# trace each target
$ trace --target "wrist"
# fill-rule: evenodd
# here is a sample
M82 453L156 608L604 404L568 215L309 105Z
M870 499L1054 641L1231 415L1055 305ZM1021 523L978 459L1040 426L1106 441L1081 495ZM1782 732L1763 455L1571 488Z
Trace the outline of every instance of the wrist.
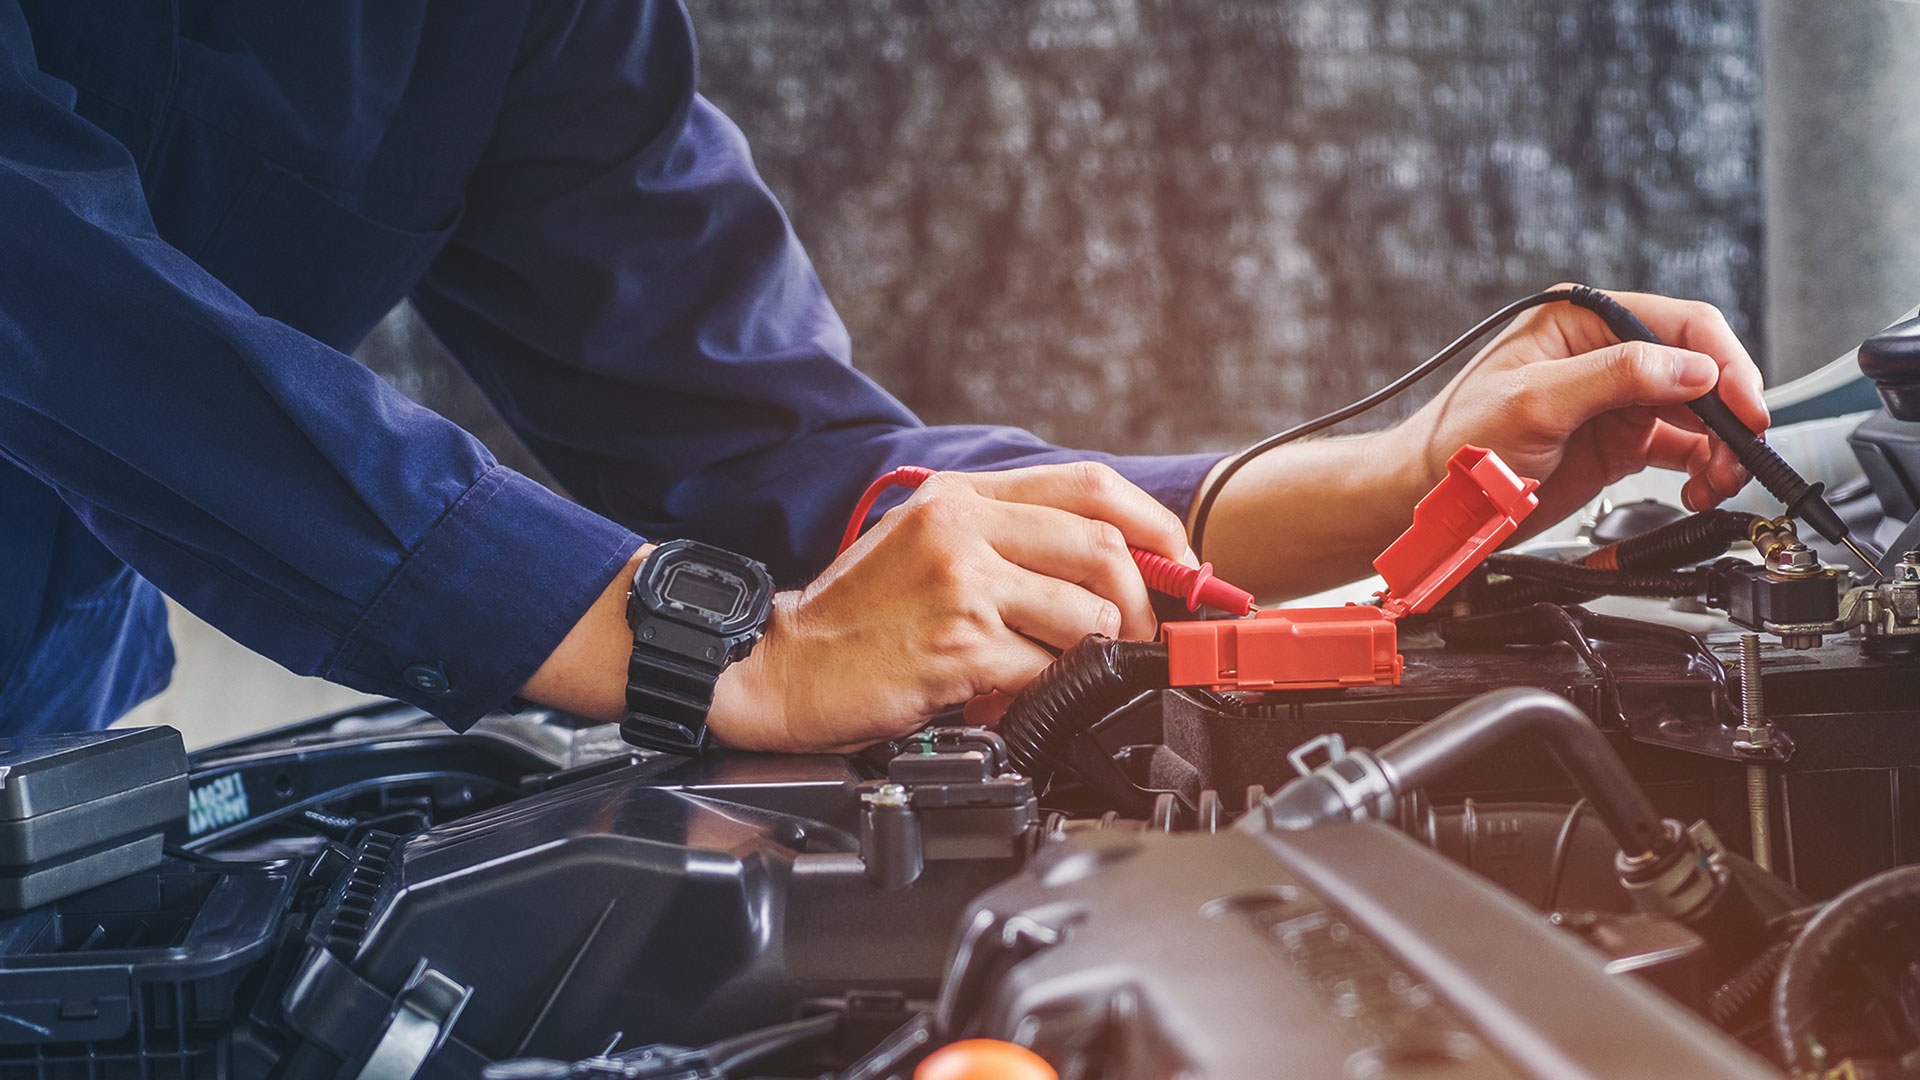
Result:
M618 722L624 713L627 664L632 650L632 634L625 610L632 577L656 545L648 544L640 547L519 692L527 700L599 721Z
M1376 492L1382 506L1391 509L1396 518L1404 518L1421 498L1446 476L1446 455L1437 459L1434 450L1435 435L1422 412L1391 427L1364 437L1361 460L1369 489Z
M776 593L762 636L748 656L724 669L715 684L707 721L710 738L719 745L737 749L789 751L800 747L791 732L787 704L791 682L783 663L797 609L798 593Z

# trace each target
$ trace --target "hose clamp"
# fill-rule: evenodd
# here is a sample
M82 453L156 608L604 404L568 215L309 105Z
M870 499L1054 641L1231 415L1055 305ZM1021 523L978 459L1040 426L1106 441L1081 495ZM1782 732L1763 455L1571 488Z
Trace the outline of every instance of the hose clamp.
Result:
M1709 906L1723 886L1720 866L1724 856L1717 837L1708 828L1683 829L1679 823L1669 819L1664 823L1670 846L1664 853L1631 857L1623 853L1615 857L1620 880L1641 911L1683 921Z
M1390 820L1395 814L1395 784L1380 759L1372 751L1362 748L1348 750L1341 735L1329 733L1315 738L1289 752L1288 760L1301 776L1310 776L1325 784L1342 803L1350 820ZM1310 768L1309 761L1318 750L1326 751L1328 760L1317 768Z

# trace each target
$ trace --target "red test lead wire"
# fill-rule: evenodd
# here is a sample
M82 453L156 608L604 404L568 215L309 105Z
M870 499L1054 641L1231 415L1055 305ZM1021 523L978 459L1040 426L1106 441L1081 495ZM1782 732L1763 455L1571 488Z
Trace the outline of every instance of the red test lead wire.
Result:
M1164 556L1131 546L1130 551L1148 587L1154 591L1184 600L1190 612L1204 605L1233 615L1246 616L1255 609L1252 594L1214 576L1212 563L1205 563L1197 568L1184 566ZM878 477L861 496L844 532L839 551L843 552L854 543L879 496L892 487L917 488L934 474L934 470L912 465L899 467Z

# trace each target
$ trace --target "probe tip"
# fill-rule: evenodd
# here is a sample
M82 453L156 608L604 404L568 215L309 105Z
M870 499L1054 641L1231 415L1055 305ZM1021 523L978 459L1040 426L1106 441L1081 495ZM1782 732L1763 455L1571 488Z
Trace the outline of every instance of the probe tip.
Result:
M1867 555L1858 544L1849 537L1843 536L1839 541L1862 562L1862 571L1877 577L1879 576L1877 560Z

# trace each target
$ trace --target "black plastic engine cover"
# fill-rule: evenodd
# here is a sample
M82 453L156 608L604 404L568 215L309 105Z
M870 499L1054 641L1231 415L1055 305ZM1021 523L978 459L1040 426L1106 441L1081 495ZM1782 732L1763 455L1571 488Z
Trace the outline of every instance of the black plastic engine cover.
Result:
M929 999L937 990L950 927L968 899L1018 868L1014 858L932 859L912 886L887 892L870 881L858 853L859 780L850 759L721 757L702 764L663 759L612 772L400 840L388 850L366 845L308 934L313 947L286 998L286 1022L331 1057L351 1063L365 1055L388 1021L392 1002L422 965L471 990L445 1048L430 1059L423 1076L456 1075L482 1061L527 1055L572 1060L597 1054L620 1032L623 1046L660 1041L693 1044L792 1018L802 998L861 990L894 991Z

